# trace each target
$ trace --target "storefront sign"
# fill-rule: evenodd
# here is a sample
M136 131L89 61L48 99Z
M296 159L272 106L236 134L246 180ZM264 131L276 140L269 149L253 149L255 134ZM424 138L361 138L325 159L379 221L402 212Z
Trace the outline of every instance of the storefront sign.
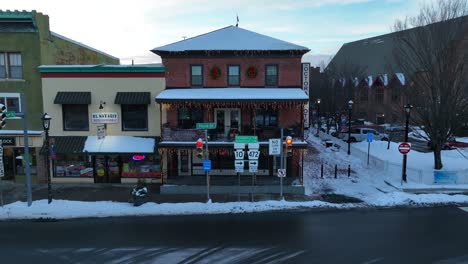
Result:
M14 137L1 137L0 139L2 143L3 146L16 146L16 141Z
M105 123L118 123L118 113L116 112L102 112L98 113L92 113L92 123L104 124Z
M144 155L140 154L136 154L132 156L132 159L135 161L141 161L145 159L147 157Z
M97 126L97 135L98 139L104 139L106 135L106 129L104 125L100 126Z
M309 97L310 79L310 63L302 63L302 88L306 95ZM304 104L303 116L304 124L304 128L309 128L310 124L309 109L309 103Z

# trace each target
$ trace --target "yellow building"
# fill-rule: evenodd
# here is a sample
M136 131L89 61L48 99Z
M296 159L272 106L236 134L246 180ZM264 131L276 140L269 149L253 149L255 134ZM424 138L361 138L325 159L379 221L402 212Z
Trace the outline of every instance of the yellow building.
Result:
M116 183L135 182L137 178L147 178L157 182L161 180L160 157L156 147L157 140L160 136L161 119L165 119L160 108L153 100L165 87L165 68L160 65L73 65L69 66L55 65L39 66L42 80L44 112L52 117L50 125L50 145L49 152L52 182L61 182Z

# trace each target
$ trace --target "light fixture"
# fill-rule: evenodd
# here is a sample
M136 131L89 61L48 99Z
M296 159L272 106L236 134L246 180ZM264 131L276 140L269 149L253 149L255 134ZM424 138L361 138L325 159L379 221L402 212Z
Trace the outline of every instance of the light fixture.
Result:
M105 101L100 101L100 104L99 109L101 110L105 107L103 105L107 104L106 103Z
M42 122L43 120L43 127L45 131L48 131L50 127L50 120L52 119L51 116L46 113L45 112L41 118Z
M351 109L352 109L353 105L353 101L351 100L349 100L348 104L348 108Z
M404 106L406 113L410 113L410 112L413 107L411 104L407 104Z

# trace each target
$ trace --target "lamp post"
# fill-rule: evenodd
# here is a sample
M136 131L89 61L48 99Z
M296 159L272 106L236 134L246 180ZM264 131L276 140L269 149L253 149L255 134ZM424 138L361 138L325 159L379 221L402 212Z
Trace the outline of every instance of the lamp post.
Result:
M49 154L50 150L49 141L49 133L51 116L46 113L44 113L41 119L43 124L43 128L45 132L46 153L45 157L46 163L47 185L48 183L48 201L49 205L52 201L51 184L50 170L49 161Z
M348 137L348 150L347 154L350 155L350 151L351 137L351 118L352 114L353 102L352 100L349 100L348 105Z
M320 104L321 100L319 97L316 102L317 104L317 131L316 135L318 136L319 135L320 123Z
M410 113L413 106L411 104L407 104L404 106L406 118L405 135L404 143L405 141L407 144L408 138L409 123ZM403 155L403 162L402 177L402 181L407 182L406 166L407 164L407 154Z

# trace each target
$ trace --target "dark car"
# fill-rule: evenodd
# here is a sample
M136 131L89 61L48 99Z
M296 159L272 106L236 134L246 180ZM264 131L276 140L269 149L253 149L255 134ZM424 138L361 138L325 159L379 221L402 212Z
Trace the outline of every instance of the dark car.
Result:
M452 139L448 141L443 145L442 149L445 150L460 148L468 148L468 143L466 142L456 141L456 139ZM428 146L432 149L433 149L431 145L431 141L428 141Z

